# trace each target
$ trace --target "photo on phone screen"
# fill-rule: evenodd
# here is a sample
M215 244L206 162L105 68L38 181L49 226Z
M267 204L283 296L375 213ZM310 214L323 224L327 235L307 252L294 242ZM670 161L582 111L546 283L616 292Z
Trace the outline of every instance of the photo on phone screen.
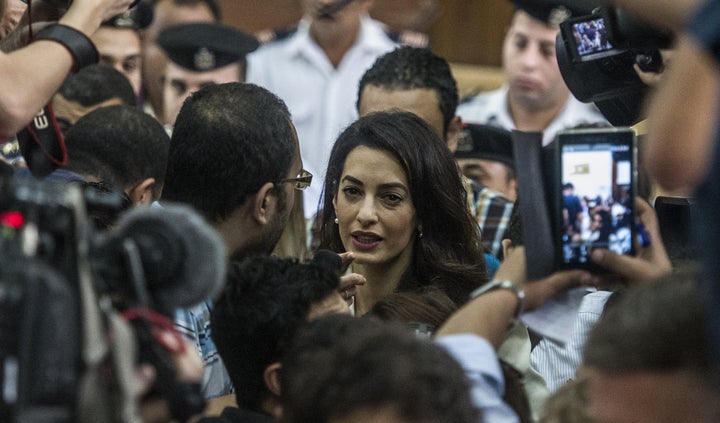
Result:
M606 248L620 254L632 254L634 234L634 193L636 161L635 132L628 128L609 128L605 129L572 130L561 132L558 136L559 166L560 216L558 216L563 264L574 267L589 263L593 248Z

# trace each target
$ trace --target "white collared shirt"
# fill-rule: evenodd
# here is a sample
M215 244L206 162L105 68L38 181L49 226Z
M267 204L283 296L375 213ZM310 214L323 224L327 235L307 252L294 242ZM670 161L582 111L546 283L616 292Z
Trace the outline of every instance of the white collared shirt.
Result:
M265 87L285 101L292 115L292 120L297 130L304 167L314 175L313 183L304 193L306 218L310 218L316 213L328 160L332 146L342 130L357 119L356 101L359 81L365 72L379 57L397 46L386 34L379 23L364 15L361 19L360 33L354 45L345 55L337 68L333 66L323 51L311 37L309 31L309 20L301 21L295 34L287 39L268 44L248 56L248 68L247 81Z
M516 129L516 125L509 113L507 98L509 86L505 85L499 89L480 94L459 105L457 113L465 122L491 125L509 130ZM560 112L546 128L543 132L543 145L547 145L552 142L559 131L575 127L578 125L602 122L607 124L608 122L593 104L580 103L571 93L567 102Z

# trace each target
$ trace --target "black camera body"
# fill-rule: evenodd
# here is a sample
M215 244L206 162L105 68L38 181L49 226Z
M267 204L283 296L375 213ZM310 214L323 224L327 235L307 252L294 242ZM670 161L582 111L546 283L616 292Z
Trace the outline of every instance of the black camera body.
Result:
M70 423L131 421L136 409L134 370L139 361L150 363L157 370L156 384L151 392L167 400L172 415L181 422L204 409L205 402L198 383L178 382L168 354L154 339L152 322L141 318L132 319L122 316L129 309L159 311L167 315L203 293L203 289L182 294L183 286L171 285L170 280L182 277L184 257L178 250L186 248L187 243L177 242L177 232L185 231L191 233L197 229L194 223L175 228L173 220L203 221L200 216L179 208L134 210L125 214L112 233L95 232L87 214L88 209L109 208L121 211L122 195L85 189L75 184L42 182L31 178L0 178L0 381L5 392L0 397L0 422ZM198 243L206 240L198 235Z
M648 88L640 79L633 68L633 64L638 64L643 71L661 71L663 66L659 50L670 47L673 39L669 31L652 27L615 8L596 8L593 14L569 19L561 23L556 43L557 60L562 76L573 95L583 102L594 102L609 121L615 126L626 126L634 124L641 120L640 111L641 105Z

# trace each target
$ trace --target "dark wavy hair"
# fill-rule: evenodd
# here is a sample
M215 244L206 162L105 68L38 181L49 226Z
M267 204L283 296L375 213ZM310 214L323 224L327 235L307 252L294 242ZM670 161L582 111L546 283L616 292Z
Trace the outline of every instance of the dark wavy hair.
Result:
M470 384L461 366L439 345L417 337L401 326L343 315L328 315L315 320L298 332L284 360L281 381L283 392L283 423L323 423L349 416L359 411L376 412L390 408L404 421L448 423L467 423L480 421L480 412L473 403L470 393Z
M226 287L211 311L212 338L234 385L237 404L241 407L259 411L267 390L263 380L263 373L270 364L280 361L299 327L305 324L312 305L327 297L336 290L339 282L339 268L315 261L302 263L295 259L282 259L274 257L256 256L232 263L227 274Z
M409 182L409 187L418 220L422 225L422 237L415 237L412 262L401 278L397 292L412 291L424 286L438 286L457 304L464 303L473 289L488 280L478 226L468 211L466 193L456 163L446 145L426 122L412 113L404 112L381 112L367 115L354 122L340 135L332 150L324 183L320 215L320 247L339 252L345 252L337 227L334 223L335 214L332 200L337 193L339 182L347 156L357 147L362 146L389 153L401 164Z

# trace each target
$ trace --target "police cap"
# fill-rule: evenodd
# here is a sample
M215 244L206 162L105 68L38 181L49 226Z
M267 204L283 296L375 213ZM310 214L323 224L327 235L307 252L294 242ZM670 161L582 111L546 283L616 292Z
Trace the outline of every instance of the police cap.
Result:
M455 153L455 158L460 159L469 158L482 159L500 162L514 169L514 160L511 133L504 129L488 125L472 124L467 124L459 137L457 149Z
M171 26L163 30L159 35L157 41L173 62L186 69L198 72L208 71L220 68L241 60L249 53L255 50L260 45L255 37L228 26L214 23L193 23Z
M590 14L598 2L590 0L568 0L564 1L552 0L511 0L516 8L525 12L534 18L552 26L557 26L563 21L570 17L576 17Z

